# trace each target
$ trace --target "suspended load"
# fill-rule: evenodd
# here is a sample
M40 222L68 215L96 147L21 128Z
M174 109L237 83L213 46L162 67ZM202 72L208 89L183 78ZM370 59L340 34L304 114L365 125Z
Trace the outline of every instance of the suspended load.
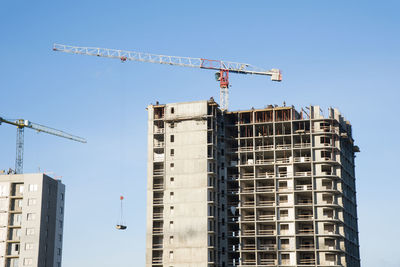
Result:
M120 221L117 223L116 228L116 229L120 230L124 230L128 228L127 227L124 223L123 220L123 201L124 197L122 196L120 196L121 205L120 208Z

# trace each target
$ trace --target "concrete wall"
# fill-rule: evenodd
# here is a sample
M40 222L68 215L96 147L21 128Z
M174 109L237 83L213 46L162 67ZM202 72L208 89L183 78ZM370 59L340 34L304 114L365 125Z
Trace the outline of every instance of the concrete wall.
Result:
M166 183L166 188L164 197L165 205L165 222L173 222L175 228L164 227L165 231L164 248L164 263L175 266L189 266L194 267L207 266L208 243L207 238L207 127L207 120L190 120L175 121L174 128L166 127L166 180L169 181L170 177L174 177L174 184ZM175 119L184 118L192 116L207 116L207 102L205 102L175 104L167 105L166 110L166 119ZM175 197L172 200L168 197L172 191ZM171 142L170 135L174 135L174 142ZM173 237L173 244L169 244L170 237ZM171 162L174 164L174 169L169 168ZM171 157L171 149L174 149L174 155ZM174 114L171 114L171 108L174 108ZM172 206L174 210L172 214L170 211ZM173 252L173 258L170 257Z

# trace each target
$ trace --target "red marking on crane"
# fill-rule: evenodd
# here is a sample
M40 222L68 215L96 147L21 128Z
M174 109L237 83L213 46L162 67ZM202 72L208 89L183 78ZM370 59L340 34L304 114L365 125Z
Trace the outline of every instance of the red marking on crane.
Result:
M220 73L220 87L223 88L228 88L229 86L229 71L227 70L222 70L221 68Z
M120 196L120 200L123 200L125 198L122 196Z
M122 62L123 62L127 61L127 57L123 56L120 58Z

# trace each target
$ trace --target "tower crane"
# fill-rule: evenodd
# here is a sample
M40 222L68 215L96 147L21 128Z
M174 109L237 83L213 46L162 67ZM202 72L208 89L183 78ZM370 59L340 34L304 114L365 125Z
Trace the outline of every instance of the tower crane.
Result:
M215 75L216 80L220 82L220 105L222 110L227 110L229 102L229 73L248 74L271 76L271 81L281 81L282 79L281 73L279 69L275 69L267 70L256 67L249 64L217 60L213 60L202 58L197 58L173 56L151 54L133 51L129 51L113 49L90 47L83 47L58 44L53 44L53 51L58 51L68 53L94 56L119 59L121 62L134 61L154 63L178 66L214 70L218 71Z
M16 152L15 173L23 173L23 163L24 141L24 128L29 128L37 131L38 132L42 132L64 138L83 143L88 142L83 138L58 130L22 119L14 120L5 119L0 116L0 124L5 123L16 126L17 128Z

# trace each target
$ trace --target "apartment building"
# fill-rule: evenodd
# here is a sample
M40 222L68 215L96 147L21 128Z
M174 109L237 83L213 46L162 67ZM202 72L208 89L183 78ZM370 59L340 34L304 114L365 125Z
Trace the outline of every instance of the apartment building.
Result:
M312 106L298 111L293 107L268 106L262 109L228 112L222 112L216 103L212 100L160 105L149 105L148 110L148 181L146 267L184 267L267 266L337 266L360 267L357 221L354 160L358 147L354 145L351 126L336 109L329 109L327 116L323 115L318 106Z
M53 179L46 175L41 173L35 174L24 174L0 175L0 266L11 267L29 266L36 267L61 267L62 258L63 223L64 209L65 186L58 180Z

